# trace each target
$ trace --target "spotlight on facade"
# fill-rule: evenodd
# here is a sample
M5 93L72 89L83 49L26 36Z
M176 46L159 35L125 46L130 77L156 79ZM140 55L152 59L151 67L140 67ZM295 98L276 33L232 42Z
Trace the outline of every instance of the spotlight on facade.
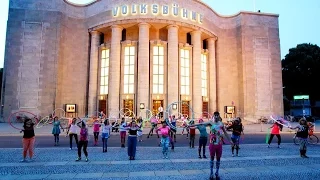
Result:
M140 103L140 109L145 109L145 104L144 103Z
M177 104L173 104L172 107L173 110L176 110L177 108Z

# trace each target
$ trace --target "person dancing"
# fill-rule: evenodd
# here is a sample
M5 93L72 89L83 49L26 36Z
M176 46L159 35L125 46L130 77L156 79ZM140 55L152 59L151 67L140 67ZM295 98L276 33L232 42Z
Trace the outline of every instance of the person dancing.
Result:
M235 119L233 123L229 126L226 128L229 130L233 129L232 130L232 134L231 139L233 143L232 148L231 146L232 153L233 158L234 156L234 149L236 149L236 156L239 156L239 143L241 134L243 131L243 127L241 123L239 122L241 122L240 118L236 118L238 119Z
M70 150L72 150L72 138L74 137L76 142L77 148L78 146L78 137L77 132L78 126L76 124L77 119L75 118L73 118L71 123L68 128L67 133L68 134L69 134Z
M271 143L274 136L276 136L278 140L278 148L282 148L280 147L281 141L280 131L282 131L283 125L282 125L280 120L277 120L269 129L271 128L271 133L268 143L268 148L269 148Z
M137 133L140 129L138 125L137 125L135 120L131 120L133 121L131 122L129 127L125 128L129 131L128 140L128 152L129 160L135 160L136 151L137 141Z
M64 132L64 130L57 116L56 115L53 119L53 120L52 126L53 124L52 134L54 135L55 145L53 146L59 146L59 138L60 132L61 134L60 127Z
M171 127L167 126L166 121L162 121L161 124L162 122L162 127L159 128L155 131L159 132L160 130L161 134L161 141L163 157L165 160L165 158L168 159L168 150L170 141L169 136L170 128Z
M125 118L123 118L121 119L120 130L120 135L121 147L124 148L125 148L125 142L126 134L127 128L126 130L127 126L127 123L125 122Z
M222 154L222 143L221 139L223 132L225 136L231 143L232 146L233 144L229 136L227 133L223 123L222 124L222 119L219 112L214 112L214 121L209 121L201 124L207 126L207 125L211 125L211 131L209 144L210 156L210 179L213 180L214 178L213 171L213 167L215 156L216 158L216 170L215 175L216 179L220 179L219 174L220 162ZM199 125L201 125L200 124L196 124Z
M298 129L298 131L296 135L299 139L300 149L300 156L303 158L308 158L308 156L306 156L307 148L308 138L309 134L309 127L305 118L301 118L299 121L299 125L295 126L297 127L292 127L289 129Z
M78 144L78 159L77 157L76 161L80 161L81 159L81 150L83 146L83 151L86 157L85 161L88 162L88 154L87 150L88 142L88 128L87 128L85 123L82 121L77 123L78 127L81 128L80 131L80 140ZM79 125L81 122L81 126Z
M23 160L22 158L21 162L26 162L26 158L29 151L29 155L30 161L33 161L34 149L35 138L34 127L35 124L32 119L28 118L27 117L24 121L23 128L20 132L21 134L23 131L23 141L22 139L23 147Z
M190 129L193 126L194 126L198 129L200 133L199 141L199 145L198 152L200 160L202 158L207 158L205 154L205 151L208 139L208 135L206 125L202 124L204 122L203 119L199 119L199 123L198 125L191 125ZM201 150L202 148L203 156L201 156L201 155Z
M93 125L94 142L94 146L97 146L98 144L98 139L100 131L101 124L98 119L95 119Z
M110 132L112 127L111 126L108 119L106 119L103 124L102 129L102 140L103 148L103 152L107 152L107 148L108 140L111 134L111 132Z
M150 134L152 137L154 129L156 128L158 124L158 120L157 117L152 117L151 120L151 128L148 134L147 138L149 138ZM160 138L158 132L159 131L156 131L158 138Z

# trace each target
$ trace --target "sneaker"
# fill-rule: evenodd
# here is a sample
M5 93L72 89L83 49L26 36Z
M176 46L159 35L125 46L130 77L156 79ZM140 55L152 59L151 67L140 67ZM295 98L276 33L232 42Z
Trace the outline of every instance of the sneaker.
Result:
M26 159L22 159L22 160L19 161L21 162L27 162Z
M308 156L304 155L302 155L302 158L310 158Z
M206 155L203 155L203 158L206 159L207 158Z
M270 148L270 145L266 146L269 148Z
M238 157L241 155L237 154L235 155Z
M167 159L168 159L168 156L164 157Z
M198 158L201 159L202 159L202 158L200 154Z
M232 157L234 157L234 154L232 152Z
M88 162L89 161L87 157L85 161Z
M76 160L76 161L80 161L81 159L79 156Z
M69 148L69 150L72 150L72 148Z
M281 149L281 146L278 146L279 149Z
M163 160L164 159L167 157L163 156Z

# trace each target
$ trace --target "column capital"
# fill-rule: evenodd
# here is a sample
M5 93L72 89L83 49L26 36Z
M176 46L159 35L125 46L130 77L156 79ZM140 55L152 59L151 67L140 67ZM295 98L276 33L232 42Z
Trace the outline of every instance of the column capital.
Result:
M142 27L148 26L146 27L150 28L152 26L148 23L143 22L138 24L139 28Z
M216 37L210 37L212 38L208 38L207 40L209 43L217 41L218 38Z
M118 29L123 30L123 27L118 25L113 25L112 24L111 29Z
M175 25L170 25L165 28L169 29L174 28L179 29L179 26Z
M89 32L91 33L89 34L94 35L101 35L102 33L98 31L94 30Z
M191 32L190 33L192 36L196 34L200 34L201 36L202 32L203 31L197 30Z

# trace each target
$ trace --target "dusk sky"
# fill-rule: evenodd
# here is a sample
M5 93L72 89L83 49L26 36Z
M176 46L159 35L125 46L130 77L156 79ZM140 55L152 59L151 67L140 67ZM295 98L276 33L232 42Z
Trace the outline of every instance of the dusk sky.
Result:
M320 0L307 0L303 1L293 0L202 0L220 15L232 15L237 13L240 11L256 11L260 10L263 12L279 14L281 52L281 59L288 53L289 49L301 43L310 43L320 45L320 25L319 21L320 17ZM0 5L0 67L3 67L4 52L5 48L6 28L8 13L9 0L1 0ZM69 0L70 2L83 3L93 0Z

